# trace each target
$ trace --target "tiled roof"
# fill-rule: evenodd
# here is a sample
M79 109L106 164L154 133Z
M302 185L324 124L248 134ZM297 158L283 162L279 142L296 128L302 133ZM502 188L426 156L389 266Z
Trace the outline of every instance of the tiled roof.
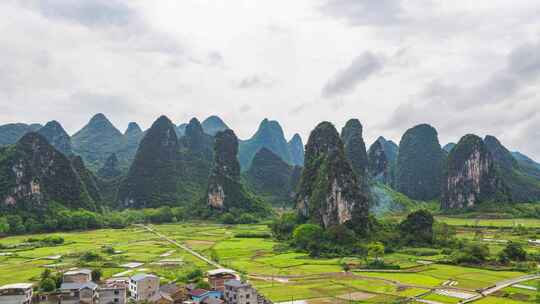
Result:
M91 275L92 271L88 269L76 269L78 270L73 270L65 272L64 275L69 275L82 274Z
M98 285L92 282L89 282L85 283L62 283L60 289L63 290L79 290L85 288L95 289L99 286Z
M151 277L156 278L158 277L152 274L140 273L137 274L131 277L132 280L137 281L142 280L148 277Z
M198 297L203 295L208 292L208 290L202 289L196 289L192 291L191 290L190 295L193 296Z

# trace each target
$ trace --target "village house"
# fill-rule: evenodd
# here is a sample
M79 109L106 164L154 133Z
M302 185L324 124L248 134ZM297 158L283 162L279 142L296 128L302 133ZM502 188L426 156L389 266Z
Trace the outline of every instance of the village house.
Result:
M99 286L93 282L86 282L84 283L62 283L60 288L62 304L93 304L98 302L98 294L97 290Z
M197 289L190 291L190 295L193 303L202 303L208 298L214 298L219 299L223 296L222 292L215 290Z
M20 283L16 284L5 285L0 287L0 304L30 304L32 300L33 293L32 284L28 283Z
M77 270L72 270L68 271L63 274L63 283L84 283L91 282L92 280L92 271L88 269L75 269Z
M222 269L217 269L208 271L207 273L208 281L212 289L217 290L222 292L226 291L224 285L226 281L231 280L238 279L238 277L235 271L230 269L220 268Z
M127 289L128 283L120 282L111 282L113 283L108 283L98 289L99 299L99 304L123 304L127 303Z
M160 292L167 294L170 296L175 304L180 304L189 299L190 299L189 296L188 291L186 287L180 287L174 283L164 285L160 286Z
M225 282L225 290L224 297L225 301L229 304L254 304L258 303L258 298L256 290L248 283L244 283L239 280L230 280Z
M159 277L151 274L140 273L131 277L129 284L129 294L130 298L136 301L143 301L148 300L159 292Z

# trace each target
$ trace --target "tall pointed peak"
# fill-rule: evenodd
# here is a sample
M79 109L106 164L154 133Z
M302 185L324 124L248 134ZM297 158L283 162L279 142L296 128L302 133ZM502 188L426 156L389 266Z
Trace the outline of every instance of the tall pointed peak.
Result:
M205 119L202 123L202 127L205 133L209 134L210 135L215 136L216 132L223 131L229 128L221 118L215 115L212 115Z
M129 136L137 135L143 132L139 125L135 122L130 122L124 134L124 135Z
M186 126L185 133L186 136L191 136L203 134L203 129L200 121L196 118L195 117L190 120L188 125Z
M295 133L289 142L290 143L294 143L298 142L302 143L302 139L300 135L297 133Z
M168 126L173 124L170 119L166 116L165 115L161 115L158 119L156 119L152 125L152 129L155 126L164 125Z
M105 121L109 121L107 117L102 113L98 113L96 114L90 119L90 123L95 122Z

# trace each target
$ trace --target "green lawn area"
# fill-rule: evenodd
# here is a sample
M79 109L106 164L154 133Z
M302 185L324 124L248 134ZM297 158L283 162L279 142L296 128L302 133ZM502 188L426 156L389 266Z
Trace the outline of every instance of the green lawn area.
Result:
M469 226L492 227L512 227L516 226L521 225L525 227L529 227L540 228L540 219L525 218L521 219L485 219L465 218L461 218L441 216L436 216L436 220L446 223L450 225L459 226Z

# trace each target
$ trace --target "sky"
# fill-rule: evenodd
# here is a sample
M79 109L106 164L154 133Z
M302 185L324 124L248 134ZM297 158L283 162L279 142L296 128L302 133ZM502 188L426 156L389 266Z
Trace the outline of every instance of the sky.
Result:
M454 142L467 133L497 136L509 149L521 151L540 161L540 1L534 0L249 0L2 0L0 4L0 124L13 122L42 123L57 119L71 135L85 125L93 114L103 112L122 132L132 120L147 128L162 113L178 124L195 117L202 119L210 115L218 115L243 139L250 137L264 118L279 120L288 138L298 131L306 141L311 130L321 121L332 121L339 130L349 118L358 118L364 126L364 135L368 145L380 135L398 141L407 129L421 123L430 123L438 130L441 143Z

